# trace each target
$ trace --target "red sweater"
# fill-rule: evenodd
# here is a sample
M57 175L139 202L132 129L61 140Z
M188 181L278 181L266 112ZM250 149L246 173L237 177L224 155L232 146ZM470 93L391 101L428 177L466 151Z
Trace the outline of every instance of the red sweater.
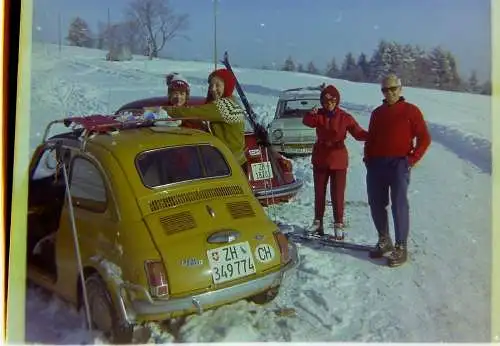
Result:
M365 146L365 161L375 157L408 157L410 165L412 166L421 159L431 143L431 138L422 114L418 107L405 101L402 96L399 101L392 105L390 105L385 102L373 111L371 117L368 130L369 134ZM416 147L413 142L416 137Z
M367 138L368 134L365 130L361 128L354 118L348 113L336 106L332 117L328 117L326 110L322 108L317 111L319 112L315 115L310 112L303 117L303 124L309 127L316 128L317 141L314 146L312 156L312 164L317 167L325 168L333 170L342 170L348 168L348 154L347 149L344 143L348 131L357 141L363 141Z

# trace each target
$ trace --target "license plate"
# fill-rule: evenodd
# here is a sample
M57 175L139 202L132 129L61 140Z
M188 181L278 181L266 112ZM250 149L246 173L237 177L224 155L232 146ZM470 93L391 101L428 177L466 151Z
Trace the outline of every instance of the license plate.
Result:
M259 163L252 163L251 165L253 180L256 181L270 179L273 177L272 167L270 162L268 160L267 162Z
M233 280L253 274L256 272L255 265L248 241L235 244L221 247L209 250L207 252L209 264L211 268L213 280L215 284L221 283Z
M306 153L311 152L312 148L312 147L305 146L299 147L301 146L297 146L287 145L289 146L285 146L285 150L289 152L304 153Z

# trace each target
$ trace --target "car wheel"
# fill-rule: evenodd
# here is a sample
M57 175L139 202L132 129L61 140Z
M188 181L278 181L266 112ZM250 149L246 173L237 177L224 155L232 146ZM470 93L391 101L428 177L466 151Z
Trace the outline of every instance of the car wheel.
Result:
M266 291L251 297L250 300L255 303L255 304L262 305L272 302L278 295L280 286L277 286Z
M97 274L91 274L85 281L86 288L93 327L104 333L104 336L112 343L124 344L133 342L133 334L134 326L122 320L113 305L111 297L102 278Z

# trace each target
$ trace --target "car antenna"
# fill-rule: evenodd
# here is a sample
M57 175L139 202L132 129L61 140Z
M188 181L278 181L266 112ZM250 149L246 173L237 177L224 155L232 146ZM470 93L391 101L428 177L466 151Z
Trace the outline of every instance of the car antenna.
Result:
M212 0L214 5L213 7L214 25L214 70L217 70L217 4L218 0Z

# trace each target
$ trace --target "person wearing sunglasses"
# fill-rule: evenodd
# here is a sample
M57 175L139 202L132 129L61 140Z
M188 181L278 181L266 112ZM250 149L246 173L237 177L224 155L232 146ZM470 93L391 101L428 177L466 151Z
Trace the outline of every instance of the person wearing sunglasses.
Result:
M382 80L381 90L384 96L383 103L372 112L369 124L368 135L364 150L364 161L367 168L367 174L366 178L368 199L373 222L378 233L378 241L374 250L369 253L371 258L380 258L389 253L387 260L390 267L402 265L407 261L407 240L409 232L409 204L407 194L410 178L410 170L425 154L431 142L431 138L422 113L417 106L408 102L401 96L402 88L401 80L394 74L389 74ZM393 246L389 231L388 214L387 207L390 199L395 230L395 246Z
M338 240L343 240L345 235L344 214L344 200L348 162L348 153L345 141L348 133L358 141L363 141L367 138L368 134L357 122L354 117L339 107L340 101L340 93L332 84L323 88L320 97L322 108L314 108L303 117L303 124L316 130L317 139L313 149L312 158L315 199L315 217L312 225L309 229L308 233L324 236L323 220L327 185L330 179L330 190L333 209L334 223L334 237Z

